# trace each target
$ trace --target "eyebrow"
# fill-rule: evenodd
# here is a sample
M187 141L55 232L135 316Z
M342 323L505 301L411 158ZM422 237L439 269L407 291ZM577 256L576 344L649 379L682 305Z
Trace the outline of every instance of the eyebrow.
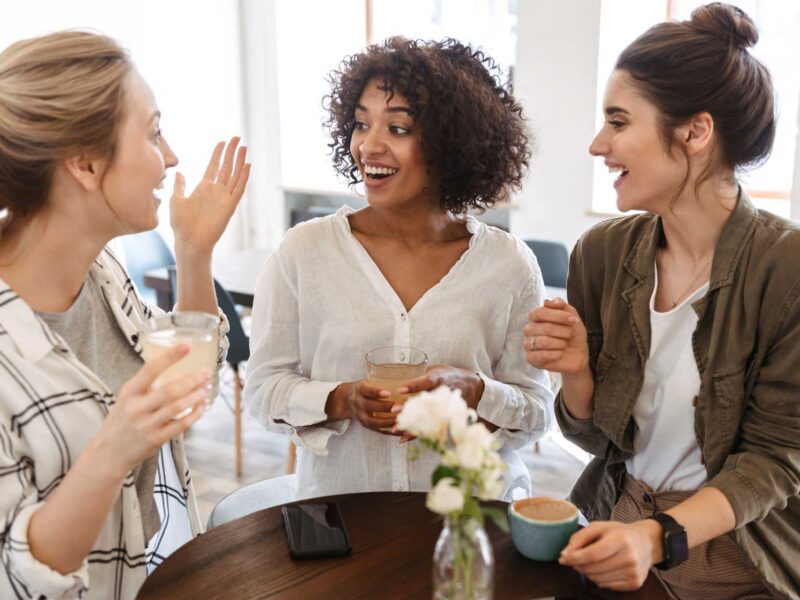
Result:
M631 114L627 110L618 106L610 106L605 108L605 114L610 116L614 114L621 113L628 115Z
M413 114L410 108L406 107L398 106L388 107L386 112L393 113L404 113L412 116ZM364 112L369 112L365 106L358 104L355 105L356 110L360 110Z
M151 116L149 121L152 122L152 121L160 119L161 115L161 114L160 110L156 110Z

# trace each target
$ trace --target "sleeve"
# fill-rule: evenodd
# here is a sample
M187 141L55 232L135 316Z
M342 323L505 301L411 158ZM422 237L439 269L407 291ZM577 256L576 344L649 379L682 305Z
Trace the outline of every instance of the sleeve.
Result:
M251 354L244 394L244 398L251 414L257 418L270 430L287 433L295 444L318 454L327 454L327 443L331 436L344 434L349 425L349 419L326 424L327 415L325 411L328 396L341 382L313 381L301 373L300 360L300 312L295 286L282 262L283 256L280 248L268 258L259 275L256 287L251 326Z
M553 397L547 372L531 367L526 360L523 329L527 321L529 312L542 304L546 293L538 266L532 258L531 276L516 301L509 319L502 356L496 363L491 374L479 373L486 387L476 409L479 416L500 428L499 436L505 447L512 450L525 446L542 437L550 428Z
M588 297L587 275L584 271L582 257L587 237L586 233L577 243L571 254L567 282L567 290L568 302L575 308L587 329L589 345L589 360L591 371L595 372L599 353L603 343L603 335L599 315L596 319L587 315L587 307L599 308L599 300ZM555 416L560 429L565 438L582 449L596 456L603 456L610 442L605 434L595 426L592 419L580 420L571 416L563 401L563 389L558 392L555 401Z
M719 473L706 484L719 489L729 501L734 511L737 528L752 521L762 519L771 511L784 509L792 498L796 500L800 491L800 382L800 280L789 293L789 299L779 314L784 317L757 373L753 389L747 400L736 447L726 459ZM721 401L745 393L745 373L743 369L714 377L715 392Z
M3 568L0 574L0 598L43 598L65 600L81 597L87 593L89 586L88 563L85 559L79 570L63 575L37 560L31 552L28 542L28 528L31 517L45 504L39 500L39 495L34 484L33 464L24 451L24 444L5 423L0 428L0 516L2 531L2 545L0 552Z

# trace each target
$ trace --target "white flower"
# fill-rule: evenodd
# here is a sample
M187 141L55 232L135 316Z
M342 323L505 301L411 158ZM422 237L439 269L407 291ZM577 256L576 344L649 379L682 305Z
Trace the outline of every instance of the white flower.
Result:
M397 427L413 435L439 441L441 444L446 441L448 429L453 424L466 424L469 417L469 410L459 390L452 390L443 385L434 390L422 392L408 399L404 404L402 409L397 418Z
M455 450L456 455L459 465L466 469L475 470L480 469L488 452L492 451L494 444L494 437L482 423L476 423L466 427L464 430L460 440L456 443Z
M426 507L433 512L444 515L459 511L463 508L464 500L464 494L460 487L455 484L455 480L451 478L442 478L429 492L426 499Z

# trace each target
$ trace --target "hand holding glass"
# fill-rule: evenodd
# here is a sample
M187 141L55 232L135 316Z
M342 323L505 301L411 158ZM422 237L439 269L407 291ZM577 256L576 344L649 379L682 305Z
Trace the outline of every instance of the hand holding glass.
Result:
M148 328L143 335L143 359L149 362L167 350L180 344L188 344L191 351L180 360L171 366L158 377L152 385L152 389L157 389L182 377L203 371L214 372L217 364L218 332L219 317L208 313L187 311L172 313L151 319L148 323ZM186 409L172 419L179 419L190 413L192 409ZM209 405L214 398L209 397Z
M413 379L425 375L427 363L427 354L413 347L391 346L371 350L366 355L368 381L372 384L390 392L391 396L382 400L398 404L403 404L409 395L397 393L397 389L406 385ZM390 418L395 417L393 413L377 412L374 417Z

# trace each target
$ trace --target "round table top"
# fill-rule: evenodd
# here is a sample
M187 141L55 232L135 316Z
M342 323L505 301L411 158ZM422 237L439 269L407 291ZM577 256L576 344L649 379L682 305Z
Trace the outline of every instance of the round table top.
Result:
M262 510L211 529L177 550L147 579L138 596L142 600L193 598L234 600L238 599L283 598L301 599L370 598L390 599L430 598L432 594L432 559L435 543L442 527L441 518L426 509L424 493L376 492L335 496L301 502L334 501L338 503L351 541L352 553L345 557L294 561L289 555L280 506ZM620 595L588 586L576 571L556 564L530 561L516 551L509 535L487 522L487 529L495 555L495 598L499 600L527 599L544 597L581 598L668 598L658 581L651 574L641 591Z

